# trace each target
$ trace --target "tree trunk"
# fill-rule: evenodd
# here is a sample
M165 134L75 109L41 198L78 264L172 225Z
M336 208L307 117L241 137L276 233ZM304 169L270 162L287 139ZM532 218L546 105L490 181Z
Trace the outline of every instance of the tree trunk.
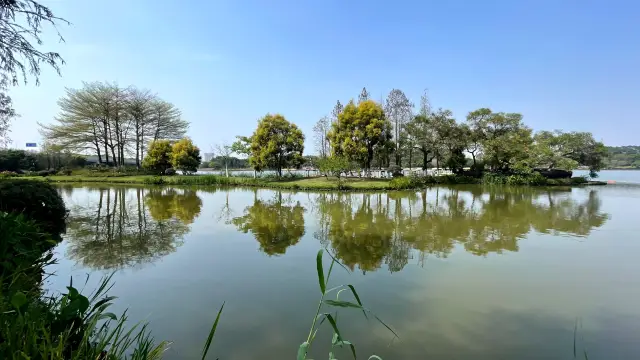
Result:
M96 149L96 150L98 158L98 162L99 164L102 163L102 159L99 143L97 142L95 143Z
M421 150L423 154L423 170L426 171L427 171L428 167L428 155L427 151Z
M411 173L412 165L412 152L413 150L410 146L409 151L409 165L410 171Z

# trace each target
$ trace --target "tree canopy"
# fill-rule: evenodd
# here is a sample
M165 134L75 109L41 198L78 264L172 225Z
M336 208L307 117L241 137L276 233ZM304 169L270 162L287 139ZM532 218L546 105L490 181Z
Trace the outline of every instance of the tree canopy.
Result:
M337 121L332 124L332 128L328 135L332 145L332 150L335 155L345 157L360 164L365 169L370 169L374 154L377 149L382 146L387 146L392 136L391 129L391 123L386 119L384 111L379 104L371 100L365 100L356 105L353 101L349 102L338 116Z
M172 143L168 140L157 140L150 143L148 152L143 162L143 166L145 169L154 171L162 175L167 169L172 167Z
M267 169L274 169L280 177L282 174L282 170L287 167L297 167L301 165L304 160L302 155L304 148L304 136L301 130L294 124L289 122L280 114L268 114L259 121L258 126L250 139L251 143L250 148L250 161L253 167L258 170Z
M97 154L99 162L117 165L124 165L125 156L134 156L139 166L147 148L151 142L161 139L177 140L185 136L189 123L182 119L180 109L152 94L147 90L141 90L134 87L122 88L114 84L97 82L84 84L80 89L66 89L66 95L59 100L60 113L52 124L40 124L43 137L47 141L58 144L68 150L82 152L90 151Z
M184 173L191 173L196 172L201 162L200 149L188 138L184 138L172 144L171 155L171 163L176 170L180 170Z

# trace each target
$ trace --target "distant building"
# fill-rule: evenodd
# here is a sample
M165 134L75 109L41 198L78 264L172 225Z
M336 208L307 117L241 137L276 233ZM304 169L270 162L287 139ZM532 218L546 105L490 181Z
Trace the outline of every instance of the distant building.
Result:
M215 156L215 154L213 153L204 153L203 156L203 161L208 162L212 160Z

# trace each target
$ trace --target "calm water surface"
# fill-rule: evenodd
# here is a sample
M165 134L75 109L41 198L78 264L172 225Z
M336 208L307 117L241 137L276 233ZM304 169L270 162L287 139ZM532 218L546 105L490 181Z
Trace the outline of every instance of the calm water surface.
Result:
M627 359L640 357L640 263L637 258L640 251L640 187L614 186L546 190L520 187L489 191L480 187L439 187L417 192L366 193L315 193L244 189L215 189L128 187L59 187L72 213L65 241L56 248L60 261L48 285L52 291L63 289L72 275L76 284L89 274L88 290L104 275L115 271L113 294L119 297L114 310L128 309L132 320L148 320L156 338L173 340L167 359L196 359L220 304L227 301L211 353L221 359L293 359L299 344L305 340L319 296L315 267L315 253L325 246L352 271L337 271L331 283L354 283L364 303L398 331L400 339L392 342L392 335L378 323L366 321L360 312L342 311L339 320L344 336L355 343L362 359L373 353L389 359L573 359L574 326L578 320L577 351L587 350L590 359ZM313 358L326 358L330 337L328 326L315 344Z

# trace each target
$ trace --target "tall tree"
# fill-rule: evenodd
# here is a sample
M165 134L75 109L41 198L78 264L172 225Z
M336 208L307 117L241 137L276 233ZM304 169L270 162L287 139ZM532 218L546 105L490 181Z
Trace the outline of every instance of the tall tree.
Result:
M364 86L358 98L358 103L361 103L370 99L370 94L367 90Z
M324 158L328 156L330 150L327 135L330 129L330 123L329 118L325 116L320 119L316 123L313 128L314 136L314 140L318 153L321 158Z
M145 133L148 131L151 124L152 114L152 103L155 97L149 90L143 90L132 87L129 91L129 97L127 107L127 111L132 120L133 132L133 140L135 144L135 153L136 165L139 169L141 161L144 157Z
M344 107L339 100L338 100L334 106L334 107L332 111L332 123L336 122L338 119L338 117L342 112L344 108Z
M334 123L330 132L329 136L334 154L338 156L345 156L351 160L359 163L367 172L371 167L371 163L376 149L380 146L384 145L391 137L391 124L386 118L382 107L378 103L368 100L356 105L353 101L349 102L342 112L338 117L338 121Z
M396 165L401 166L400 137L403 125L412 119L412 111L413 105L402 91L398 89L393 89L387 97L384 109L386 117L390 120L393 126L393 138L395 145L396 156L395 157Z
M407 132L413 134L414 140L414 146L422 155L423 160L422 165L423 170L427 170L429 164L435 157L437 150L438 142L437 133L432 120L431 114L427 113L426 115L420 114L415 116L407 125Z
M304 148L304 136L301 130L294 124L289 122L280 114L268 114L259 121L258 126L251 138L251 154L250 161L255 168L260 170L269 168L275 170L279 176L282 176L282 170L286 167L301 165L304 160L302 156Z
M507 172L517 169L530 168L532 160L531 156L532 144L533 142L531 129L525 126L522 121L522 115L517 113L495 113L486 108L482 108L470 113L467 118L470 124L471 129L476 129L481 137L481 143L484 154L483 155L485 163L494 171Z
M40 124L43 137L47 140L54 140L69 150L82 152L91 151L97 154L100 162L112 163L116 165L124 165L125 156L135 156L138 167L145 154L145 149L151 141L163 139L176 140L184 137L189 124L181 118L180 111L171 104L158 98L147 90L139 90L133 87L123 88L115 84L96 82L83 84L81 89L66 89L65 95L59 100L60 112L53 124Z

